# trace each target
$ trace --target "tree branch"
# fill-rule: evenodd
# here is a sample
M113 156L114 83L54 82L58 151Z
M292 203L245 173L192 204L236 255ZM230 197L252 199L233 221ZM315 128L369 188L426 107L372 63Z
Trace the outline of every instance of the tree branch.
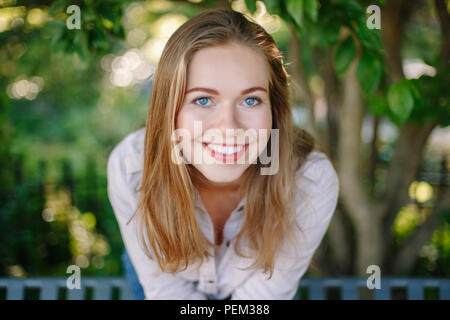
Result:
M399 136L396 143L395 150L389 165L388 169L385 194L385 206L382 212L383 224L384 250L386 259L389 256L390 246L392 239L392 235L391 231L393 223L400 209L409 199L408 191L409 185L413 182L416 177L422 161L424 149L429 136L432 131L438 124L435 120L428 120L423 127L418 126L412 123L408 122L400 129Z
M371 190L370 191L373 196L374 192L374 191L376 179L376 170L378 155L378 128L379 126L380 118L374 115L373 120L373 131L371 143L371 150L369 162L369 177L371 186Z
M395 82L405 77L404 76L402 67L401 52L400 48L401 44L401 31L399 19L402 5L402 1L392 1L387 1L387 2L381 14L382 22L381 34L385 45L385 55L387 67L387 70L390 70L390 77L392 82Z
M321 68L322 77L324 81L325 87L325 95L327 102L328 112L327 110L328 138L328 143L329 151L331 155L332 159L337 159L337 151L339 142L338 135L338 121L340 94L340 85L339 80L336 74L332 64L333 58L333 51L330 47L326 52L323 65L323 68Z
M447 10L448 4L447 6L447 1L441 0L434 0L436 11L440 22L442 33L442 42L441 46L442 64L444 67L448 65L450 61L450 16Z
M315 124L314 97L308 84L306 74L300 54L301 50L300 40L294 27L291 23L289 26L291 34L291 40L289 47L289 56L291 60L291 73L294 79L294 85L298 90L298 96L303 99L306 107L310 112L307 125L307 131L313 135L316 138L320 140L318 134Z
M406 0L392 0L387 2L381 14L382 24L381 32L385 50L385 55L388 73L391 82L395 82L404 78L401 54L401 50L402 38L404 26L408 20L412 11L414 4Z

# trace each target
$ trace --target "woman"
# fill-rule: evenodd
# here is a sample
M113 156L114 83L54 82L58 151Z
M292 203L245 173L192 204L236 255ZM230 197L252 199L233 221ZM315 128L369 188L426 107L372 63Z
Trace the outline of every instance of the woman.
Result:
M130 134L113 149L108 161L108 192L131 263L128 270L135 269L146 299L292 299L296 293L300 279L307 269L313 255L326 231L337 203L339 184L337 175L325 152L318 147L307 132L294 128L288 92L288 76L284 68L282 55L270 35L259 25L246 19L242 14L224 9L210 9L190 19L172 35L164 49L155 75L146 126Z

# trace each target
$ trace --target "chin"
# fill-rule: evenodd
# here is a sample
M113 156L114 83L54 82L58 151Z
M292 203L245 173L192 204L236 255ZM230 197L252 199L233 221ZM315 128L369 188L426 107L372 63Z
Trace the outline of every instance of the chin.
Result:
M209 168L198 168L201 173L209 180L213 182L220 183L225 183L232 182L240 178L248 166L232 165L222 165L220 166L213 166Z

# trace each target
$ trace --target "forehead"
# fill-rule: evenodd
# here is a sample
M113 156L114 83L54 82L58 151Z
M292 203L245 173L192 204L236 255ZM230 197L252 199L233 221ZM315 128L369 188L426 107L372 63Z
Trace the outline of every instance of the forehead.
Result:
M217 89L236 88L240 90L244 87L249 87L258 85L268 89L269 73L269 67L266 58L255 50L243 44L231 43L225 45L221 45L209 47L201 49L195 53L188 66L187 73L187 87L204 86Z

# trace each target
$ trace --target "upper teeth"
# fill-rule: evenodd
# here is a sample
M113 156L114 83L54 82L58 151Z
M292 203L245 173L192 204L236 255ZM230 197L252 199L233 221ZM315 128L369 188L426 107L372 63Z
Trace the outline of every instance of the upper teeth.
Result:
M245 147L243 146L225 146L210 144L207 146L216 152L224 154L232 154L236 153L240 151Z

